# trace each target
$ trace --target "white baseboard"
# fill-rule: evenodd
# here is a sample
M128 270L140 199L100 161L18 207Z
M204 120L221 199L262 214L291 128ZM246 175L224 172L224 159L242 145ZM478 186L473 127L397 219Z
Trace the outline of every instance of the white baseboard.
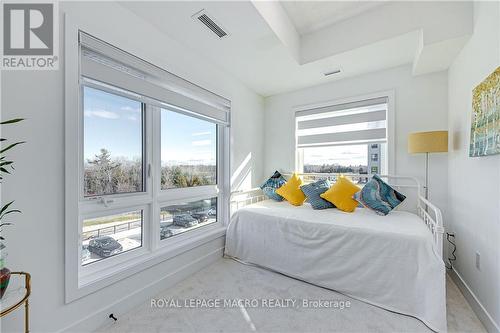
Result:
M453 268L451 272L449 273L452 278L474 311L489 333L500 333L500 329L499 326L485 308L474 293L467 284L458 272Z
M222 258L224 248L219 248L182 267L168 275L160 278L126 296L111 304L109 304L89 315L77 322L59 331L59 333L66 332L92 332L99 328L112 325L112 320L106 318L111 311L118 319L121 315L125 314L162 291L173 286L194 273Z

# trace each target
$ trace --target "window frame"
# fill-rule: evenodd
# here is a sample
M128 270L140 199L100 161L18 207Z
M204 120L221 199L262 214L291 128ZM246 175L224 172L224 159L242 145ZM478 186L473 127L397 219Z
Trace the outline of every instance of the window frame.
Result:
M294 146L295 162L294 169L303 174L303 148L298 148L298 123L295 114L298 112L318 108L329 107L342 104L352 103L360 101L384 97L387 97L387 122L386 131L387 171L388 174L393 174L396 168L395 161L395 90L387 90L366 94L332 100L322 102L303 105L293 107L294 122L295 126L294 139L295 139ZM344 144L339 144L339 146L346 145L356 145L359 143L348 143ZM371 144L375 142L367 142L366 145Z
M221 125L215 120L210 120L217 124L217 185L197 187L192 191L178 191L171 195L170 201L176 196L178 200L194 200L217 196L217 220L218 221L160 242L160 205L168 201L160 201L160 169L154 166L161 163L161 156L156 150L161 148L159 124L156 118L161 116L158 110L164 103L121 90L119 86L116 92L112 87L95 83L97 86L80 77L80 50L79 35L81 28L73 20L65 18L65 69L64 73L65 119L65 149L65 193L64 197L65 213L65 302L69 303L80 298L203 244L224 236L229 217L230 179L229 175L230 147L230 113L227 113L227 125ZM83 84L88 86L143 102L143 192L109 194L85 198L83 178L84 174L83 137L84 116L83 111ZM125 252L118 255L83 266L81 262L82 239L81 234L84 219L115 214L139 209L143 211L142 232L142 246ZM103 198L109 202L108 207L96 198ZM178 110L189 115L195 115L195 112ZM116 40L103 38L117 46ZM91 33L92 26L85 30ZM202 114L198 118L207 119Z
M155 152L153 155L153 166L152 168L155 180L153 184L156 199L154 203L154 216L160 216L161 207L176 204L187 200L191 201L217 197L217 209L223 211L221 200L226 200L220 195L224 192L218 188L228 182L224 179L224 175L229 175L229 168L227 167L223 158L225 147L221 144L223 140L218 138L228 136L229 132L225 130L227 127L219 125L215 121L217 128L216 160L217 170L217 185L211 185L183 188L161 189L161 112L166 106L153 102L153 122L155 125L153 128L153 149ZM229 217L228 213L217 217L217 221L191 231L177 235L177 237L160 240L160 220L151 227L151 231L153 235L152 242L154 248L168 248L172 242L181 242L189 240L193 235L199 235L205 230L225 228L222 219L227 216L226 221ZM198 116L197 118L204 120L204 117ZM170 108L169 111L176 112Z
M143 207L142 236L142 243L140 247L119 254L84 266L80 263L78 271L79 280L77 285L84 286L101 277L99 272L104 272L108 267L122 265L128 261L139 256L144 255L151 251L150 240L151 236L148 232L151 226L154 215L151 210L154 197L152 183L153 177L147 172L153 155L150 135L152 123L150 106L143 100L126 96L122 93L121 96L141 102L142 116L142 165L143 191L139 192L107 194L92 196L85 196L84 189L84 166L85 160L84 153L84 87L88 85L80 80L79 87L79 109L78 113L81 120L81 124L78 136L78 142L80 149L78 179L79 177L78 228L79 232L78 243L79 258L81 258L82 244L81 234L83 229L83 219L108 216L127 211L137 210L133 207ZM112 94L117 94L110 88L101 89L94 86L93 88ZM100 200L113 201L109 205Z
M120 254L94 262L84 266L80 264L79 267L79 274L80 278L79 285L82 286L86 285L99 278L100 272L104 271L110 267L119 265L125 263L130 260L141 256L148 253L148 249L144 245L150 243L149 234L144 232L145 229L144 224L152 218L148 203L142 205L132 206L128 206L124 208L116 208L102 212L85 214L81 214L79 220L79 225L83 225L83 220L92 218L103 217L138 210L142 210L142 238L142 242L140 247L132 249ZM82 246L80 237L79 249L81 249ZM81 256L81 251L79 251L79 252Z

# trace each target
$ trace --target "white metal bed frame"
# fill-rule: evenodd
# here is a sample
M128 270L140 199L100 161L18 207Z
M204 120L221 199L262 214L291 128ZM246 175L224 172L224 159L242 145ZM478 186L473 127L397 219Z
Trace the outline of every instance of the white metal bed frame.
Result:
M431 232L436 250L441 258L443 254L443 236L444 232L443 221L441 210L425 198L421 192L422 187L416 178L407 176L389 175L381 175L380 178L385 178L390 185L396 188L404 188L411 189L416 191L416 211L411 211L418 215L426 225ZM235 191L231 193L231 200L230 204L231 214L242 207L258 202L263 201L267 199L260 188L253 188L245 191ZM307 183L323 179L327 179L334 182L341 174L335 173L296 173L301 176L304 182ZM368 180L372 175L348 174L342 174L354 181L358 180ZM293 174L285 172L281 174L288 177ZM401 182L407 182L404 184Z

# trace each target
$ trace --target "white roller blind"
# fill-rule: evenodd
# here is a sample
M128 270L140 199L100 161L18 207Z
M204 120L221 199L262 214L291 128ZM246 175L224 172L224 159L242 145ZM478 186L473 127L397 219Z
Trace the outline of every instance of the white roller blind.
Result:
M177 109L198 114L224 124L229 124L230 101L201 87L179 77L156 66L83 32L80 32L80 54L81 60L80 69L82 77L94 83L99 82L119 88L157 101L163 104L170 105Z
M382 97L349 103L328 106L303 110L296 112L297 130L297 143L299 148L310 147L359 143L380 142L386 142L387 138L387 97Z

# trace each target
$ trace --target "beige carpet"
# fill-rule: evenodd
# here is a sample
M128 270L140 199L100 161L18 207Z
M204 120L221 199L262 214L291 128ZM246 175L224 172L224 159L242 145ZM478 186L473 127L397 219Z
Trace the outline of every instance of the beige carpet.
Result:
M174 287L164 291L155 297L157 307L152 307L150 300L127 315L119 318L118 322L101 328L98 332L135 332L139 333L156 332L431 332L426 326L416 319L384 310L350 298L341 294L321 288L262 269L241 264L229 259L222 259L214 264L198 272ZM447 282L448 326L449 332L486 332L458 289L449 278ZM330 308L304 308L303 299L312 306L318 305L318 300L328 301ZM248 304L238 304L237 299L247 300Z

